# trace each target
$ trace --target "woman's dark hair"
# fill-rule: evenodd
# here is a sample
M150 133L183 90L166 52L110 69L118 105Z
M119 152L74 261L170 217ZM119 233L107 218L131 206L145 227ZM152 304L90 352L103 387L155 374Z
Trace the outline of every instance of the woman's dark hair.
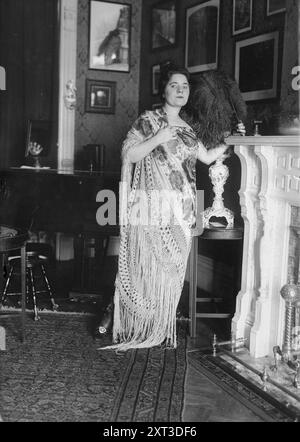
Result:
M170 62L166 62L168 63L161 64L160 67L160 72L159 91L159 95L162 101L164 101L164 94L166 86L173 74L180 74L185 75L187 79L190 84L190 74L188 70L184 68L176 66L176 65Z

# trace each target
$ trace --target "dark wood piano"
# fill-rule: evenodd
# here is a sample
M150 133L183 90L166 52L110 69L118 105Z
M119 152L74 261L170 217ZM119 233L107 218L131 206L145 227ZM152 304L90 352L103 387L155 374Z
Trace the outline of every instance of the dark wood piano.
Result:
M103 262L108 244L108 239L112 236L118 236L119 230L118 225L101 226L97 223L96 214L101 204L95 200L99 190L108 189L113 191L116 196L116 212L118 216L118 193L120 176L118 172L61 171L50 169L16 168L2 169L0 173L0 224L28 230L32 233L45 232L52 238L63 237L72 238L73 248L73 270L72 291L80 293L95 292L99 291L98 284L99 267ZM87 253L91 246L94 250L92 252L96 262L96 271L89 272L89 276L87 277L86 259ZM56 256L56 274L60 273L60 260L57 249L53 251Z

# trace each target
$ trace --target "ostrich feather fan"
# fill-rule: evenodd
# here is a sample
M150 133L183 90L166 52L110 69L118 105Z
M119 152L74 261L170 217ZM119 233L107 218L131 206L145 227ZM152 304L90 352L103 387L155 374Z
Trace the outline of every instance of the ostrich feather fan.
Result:
M244 121L246 117L247 111L246 105L243 99L237 83L225 73L221 71L208 71L199 75L196 81L192 87L190 99L189 103L183 112L183 116L193 128L197 135L207 148L212 148L221 143L224 139L224 134L232 131L239 121Z

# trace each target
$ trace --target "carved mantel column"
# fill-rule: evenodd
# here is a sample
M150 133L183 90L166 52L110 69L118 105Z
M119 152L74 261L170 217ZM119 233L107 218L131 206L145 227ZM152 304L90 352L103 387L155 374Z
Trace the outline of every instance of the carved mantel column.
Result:
M72 171L74 167L75 124L75 120L76 86L76 59L77 37L77 18L78 0L60 0L60 49L59 72L59 123L58 146L58 169L62 170L68 169ZM69 105L73 99L73 105Z
M237 338L247 337L251 356L260 357L272 354L273 345L282 345L284 326L284 303L280 295L280 289L287 282L288 268L288 253L292 206L300 207L300 142L297 136L280 136L278 137L231 137L229 143L235 144L235 151L241 160L242 172L241 188L239 192L243 218L245 224L241 290L237 296L235 313L232 323L232 331Z
M292 81L295 75L296 75L293 69L300 64L300 47L299 43L300 29L300 9L299 0L286 0L285 26L284 33L283 51L282 70L282 78L280 92L280 102L281 110L295 115L299 115L299 91L292 87Z
M260 220L257 215L257 209L259 200L258 196L261 184L261 177L258 159L255 154L254 149L247 146L235 146L235 153L240 157L242 174L241 177L241 187L239 193L240 198L241 212L244 222L244 233L242 271L241 289L236 300L236 310L232 322L232 330L237 338L242 337L246 337L249 343L251 327L253 326L255 314L255 301L258 293L256 279L258 261L256 260L254 245L257 241Z

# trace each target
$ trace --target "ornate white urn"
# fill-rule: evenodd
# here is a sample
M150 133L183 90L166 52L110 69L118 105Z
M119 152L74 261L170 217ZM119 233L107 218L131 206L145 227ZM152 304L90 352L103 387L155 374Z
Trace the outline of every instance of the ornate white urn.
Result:
M229 169L223 162L229 155L224 155L217 160L209 169L209 176L213 185L213 190L215 194L212 207L207 208L203 213L203 227L207 229L211 227L210 222L211 217L221 218L225 218L227 222L226 229L233 228L234 224L234 217L233 212L225 207L223 202L223 198L224 186L229 176Z

